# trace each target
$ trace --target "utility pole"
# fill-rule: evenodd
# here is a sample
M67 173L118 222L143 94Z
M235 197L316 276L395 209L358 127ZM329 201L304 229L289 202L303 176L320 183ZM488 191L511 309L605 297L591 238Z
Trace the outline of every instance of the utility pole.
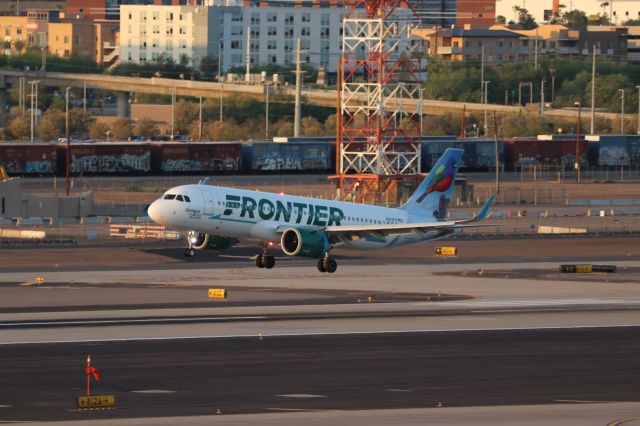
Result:
M538 37L539 31L538 33L538 29L536 26L535 44L534 63L534 71L536 71L537 73L538 67Z
M540 115L544 115L544 111L545 95L544 89L545 87L545 80L542 80L541 83L540 103Z
M202 141L203 131L202 109L202 96L199 96L199 141Z
M482 42L481 55L481 94L485 93L484 92L484 76L485 56L485 46L484 42Z
M174 112L175 107L176 93L176 88L172 86L171 93L171 141L174 141L175 135L175 110Z
M69 92L70 88L67 86L65 93L65 131L67 147L66 154L66 194L68 197L70 190L70 156L71 152L70 137L70 132L69 109Z
M301 67L301 39L297 37L296 44L296 84L295 101L294 124L294 137L301 137L301 92L302 88Z
M37 136L37 131L39 118L38 115L38 87L39 81L35 81L35 113L34 111L35 117L35 126L36 134Z
M499 168L500 168L499 153L498 133L497 118L495 108L493 112L494 124L494 130L495 152L496 168L495 172L496 188L496 193L499 193L500 189Z
M484 84L484 137L486 138L488 127L488 119L487 115L488 111L487 112L488 102L488 85L491 81L485 81Z
M640 135L640 85L636 86L636 87L638 90L638 119L637 130L637 134Z
M23 114L24 112L23 101L22 97L23 91L22 84L23 86L23 77L20 77L19 80L19 109Z
M86 81L84 81L83 86L83 109L85 113L87 110L87 85Z
M576 157L574 166L576 171L576 182L580 184L580 128L581 120L582 100L573 104L578 107L577 127L576 138Z
M590 134L593 135L595 134L595 97L596 75L596 45L594 42L593 48L592 71L592 77L591 100L591 123Z
M47 50L46 46L41 48L42 50L42 60L41 69L43 73L46 73L46 54Z
M221 69L222 57L221 53L222 51L222 44L224 40L220 39L218 46L218 82L220 87L219 96L219 121L222 122L223 118L223 91L224 85L222 81Z
M265 82L266 101L265 110L265 139L269 139L269 94L270 88L268 82Z
M625 90L623 89L618 89L619 92L621 92L621 126L620 124L621 130L621 134L625 135L624 134L624 124L625 108L624 110L625 104Z
M34 97L35 99L34 91L34 87L35 85L33 80L29 83L31 86L31 93L30 97L31 101L30 116L31 136L31 142L34 142Z
M250 27L247 27L247 36L246 57L246 72L245 81L248 82L250 81L250 77L251 55L251 38Z

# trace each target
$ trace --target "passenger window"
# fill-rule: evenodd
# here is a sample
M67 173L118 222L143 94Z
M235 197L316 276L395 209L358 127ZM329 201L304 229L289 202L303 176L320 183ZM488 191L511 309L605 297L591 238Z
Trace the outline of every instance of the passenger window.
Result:
M182 195L177 195L176 198L177 201L183 201L183 199Z
M165 195L164 199L167 200L172 200L176 198L176 195L174 194L169 194Z
M190 202L190 197L189 197L185 195L184 197L184 201L187 202L191 203Z

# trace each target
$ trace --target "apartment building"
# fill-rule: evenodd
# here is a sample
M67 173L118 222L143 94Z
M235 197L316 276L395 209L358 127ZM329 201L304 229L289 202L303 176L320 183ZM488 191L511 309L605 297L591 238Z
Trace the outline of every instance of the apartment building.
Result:
M276 7L262 7L211 7L212 23L215 27L211 46L212 56L218 57L216 50L220 47L222 72L226 72L229 68L246 65L246 45L250 42L250 64L289 64L295 61L296 38L301 38L301 60L311 64L315 67L323 66L329 72L336 71L342 43L342 19L346 11L340 8Z
M0 33L3 42L2 53L6 55L18 54L29 48L34 49L47 49L50 54L62 57L69 57L73 55L89 56L99 64L110 64L104 57L110 55L116 44L118 28L118 24L111 21L97 21L75 17L71 19L65 18L57 10L41 9L30 9L25 16L0 16Z
M495 23L496 15L496 0L407 0L409 7L415 10L423 25L435 25L443 27L462 27L465 25L490 25Z
M120 11L120 62L142 63L158 61L162 56L171 58L176 62L185 61L191 65L197 66L204 57L208 55L213 38L211 32L214 28L210 23L211 15L208 7L200 6L163 6L147 5L143 6L123 5Z
M484 47L484 61L488 64L499 64L524 60L530 53L528 38L512 31L500 30L479 29L466 24L464 28L437 28L417 30L415 34L425 39L427 51L430 56L437 56L445 59L463 61L481 61Z
M250 7L232 6L122 6L120 26L120 61L138 63L157 61L163 55L172 57L177 63L184 57L191 64L197 66L204 56L221 57L221 69L223 73L233 67L246 66L247 56L247 43L250 44L249 55L251 64L288 64L294 62L296 38L301 38L302 60L317 67L324 66L327 71L335 71L340 57L342 38L342 20L345 10L341 8L284 7L270 6Z

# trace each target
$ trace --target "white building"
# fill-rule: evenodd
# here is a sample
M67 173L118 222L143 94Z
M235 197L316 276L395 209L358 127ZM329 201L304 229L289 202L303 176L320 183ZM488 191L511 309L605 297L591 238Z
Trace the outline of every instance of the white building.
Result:
M120 58L121 62L141 63L157 61L161 55L172 57L175 62L180 62L183 56L187 58L190 64L197 66L202 58L208 55L210 25L208 21L208 7L198 6L186 6L122 5L120 12Z
M216 50L220 44L222 60L221 64L222 72L226 72L230 67L246 66L247 29L250 31L250 64L274 64L287 65L295 62L296 39L301 38L301 58L315 67L323 66L329 71L336 71L341 52L342 34L342 18L347 10L339 8L273 7L211 7L208 12L214 17L209 21L216 23L217 29L213 35ZM218 57L217 51L211 55Z
M160 55L170 55L177 63L184 54L189 59L189 63L197 66L204 56L222 57L221 66L223 74L232 67L246 67L247 30L251 33L250 64L273 64L286 65L294 62L296 39L301 38L302 60L316 67L323 66L329 71L336 71L341 52L342 18L347 10L339 8L284 7L198 6L158 6L154 5L136 6L122 5L120 16L120 61L125 62L140 63L157 61Z

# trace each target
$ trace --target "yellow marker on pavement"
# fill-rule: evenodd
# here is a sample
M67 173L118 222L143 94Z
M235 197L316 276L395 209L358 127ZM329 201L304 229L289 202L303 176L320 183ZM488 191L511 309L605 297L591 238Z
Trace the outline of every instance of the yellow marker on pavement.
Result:
M447 257L453 257L457 256L457 248L455 247L438 247L436 248L435 249L435 254L440 256Z
M217 299L226 299L227 297L227 290L225 289L209 289L208 292L208 298Z

